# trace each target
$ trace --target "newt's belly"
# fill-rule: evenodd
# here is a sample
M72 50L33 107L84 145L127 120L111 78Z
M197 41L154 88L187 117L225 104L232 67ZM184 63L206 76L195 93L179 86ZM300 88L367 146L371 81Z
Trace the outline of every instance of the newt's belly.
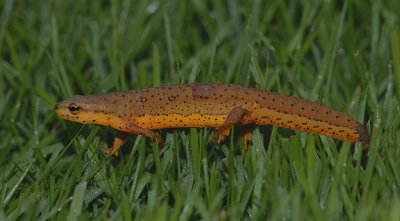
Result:
M187 115L175 114L161 114L156 116L148 115L137 117L133 123L139 126L150 130L166 128L183 128L194 127L198 128L205 127L215 127L219 126L225 122L227 114L215 115L211 115L191 114Z

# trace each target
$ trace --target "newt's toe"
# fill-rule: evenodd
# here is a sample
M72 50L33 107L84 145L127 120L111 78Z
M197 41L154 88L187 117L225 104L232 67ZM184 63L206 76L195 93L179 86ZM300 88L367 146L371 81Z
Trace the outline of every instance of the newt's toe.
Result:
M249 140L250 142L251 138L251 133L246 133L244 134L243 135L243 140L244 146L244 150L247 150L247 144Z
M111 155L114 154L115 156L119 156L119 154L118 150L116 151L112 148L106 149L100 148L100 152L101 151L107 154L107 155Z
M230 132L231 127L221 127L217 129L217 132L208 140L210 141L216 138L217 136L218 138L218 139L217 143L220 144L224 136L228 136Z

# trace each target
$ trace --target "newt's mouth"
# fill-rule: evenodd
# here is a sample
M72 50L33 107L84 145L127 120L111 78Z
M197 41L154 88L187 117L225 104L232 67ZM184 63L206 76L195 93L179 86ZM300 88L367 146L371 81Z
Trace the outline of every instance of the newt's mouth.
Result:
M68 103L64 101L60 101L62 102L56 103L54 109L55 111L58 116L59 117L64 119L71 120L78 119L77 117L70 113L69 109L68 108Z
M70 114L68 113L66 108L65 105L62 105L62 102L60 102L56 104L55 105L54 109L56 113L58 116L59 117L65 119L70 120L71 118Z

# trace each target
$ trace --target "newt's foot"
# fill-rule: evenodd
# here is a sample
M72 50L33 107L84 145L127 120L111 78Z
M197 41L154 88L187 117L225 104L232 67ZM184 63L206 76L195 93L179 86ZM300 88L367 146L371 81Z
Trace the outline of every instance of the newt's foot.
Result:
M247 150L247 145L248 141L252 140L251 139L251 134L253 127L253 125L245 125L243 129L243 136L242 134L243 138L244 150Z
M100 148L102 149L99 150L109 155L115 154L113 155L118 156L119 156L119 154L118 150L124 143L128 135L128 133L124 132L122 132L119 136L115 138L113 145L113 146L107 149Z
M106 149L102 148L100 148L100 152L101 151L105 153L109 156L113 154L116 156L119 156L119 154L118 150L114 151L116 150L113 150L113 148Z
M160 149L162 146L163 148L164 142L160 135L158 134L157 134L151 138L155 141L156 141Z
M225 126L227 127L222 126L217 128L217 132L207 141L210 141L214 139L219 136L218 141L218 143L219 145L222 140L222 139L225 135L228 136L232 127L233 126Z
M251 138L251 134L250 132L248 133L243 134L243 138L244 150L247 150L248 149L247 144L249 140L250 142Z

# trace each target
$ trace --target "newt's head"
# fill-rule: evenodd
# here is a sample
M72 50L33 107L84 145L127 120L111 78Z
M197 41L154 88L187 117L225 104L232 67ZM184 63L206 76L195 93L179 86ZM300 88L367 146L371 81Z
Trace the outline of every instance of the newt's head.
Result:
M60 102L55 105L55 111L59 117L67 120L74 121L82 123L87 123L88 117L87 115L91 112L93 108L86 102L85 101L85 97L81 95L78 95L68 99Z
M78 95L65 100L60 102L55 105L55 112L60 118L85 124L96 124L106 126L110 126L115 128L120 129L123 124L123 120L114 111L118 111L118 107L116 107L110 102L105 102L110 100L103 99L102 95L94 95L86 96Z

